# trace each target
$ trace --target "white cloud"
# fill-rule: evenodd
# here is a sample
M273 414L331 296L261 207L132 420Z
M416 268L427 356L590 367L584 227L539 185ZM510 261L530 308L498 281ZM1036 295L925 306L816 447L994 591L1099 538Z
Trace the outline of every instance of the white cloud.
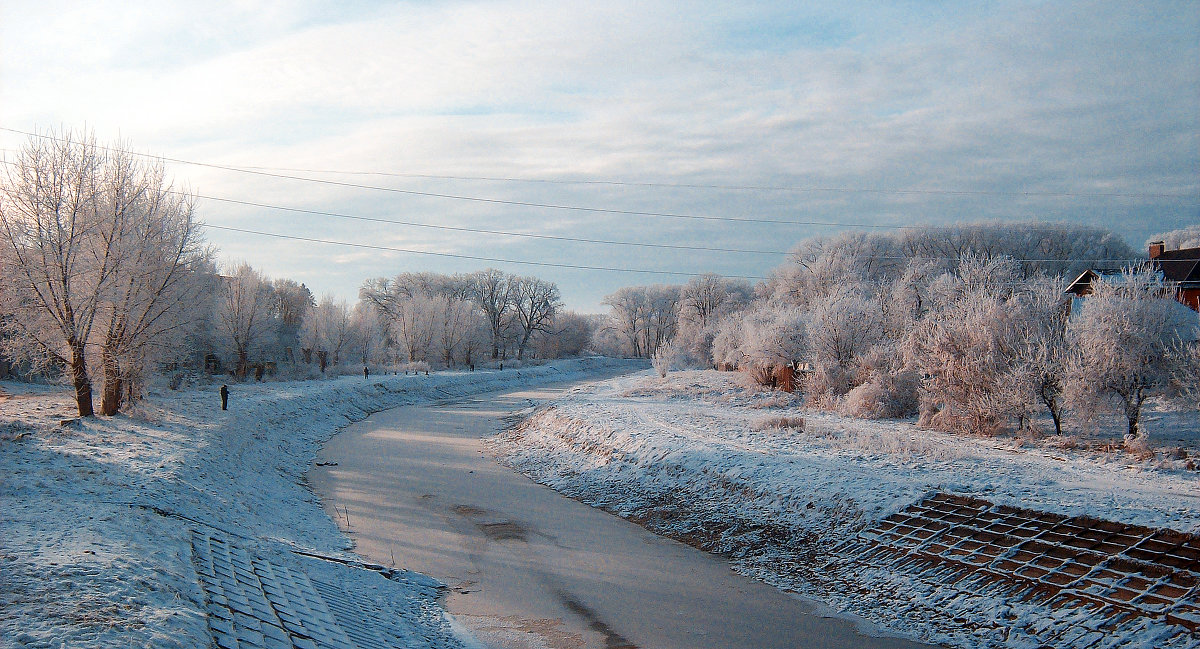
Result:
M1126 3L1004 3L968 9L905 5L716 4L596 3L461 2L355 6L334 11L318 3L290 2L261 9L256 2L201 12L186 2L132 12L123 4L5 6L0 19L0 125L21 128L90 124L107 140L121 134L138 148L176 157L249 165L394 171L449 175L623 180L732 185L1058 192L1185 193L1186 200L741 191L479 182L351 176L338 179L453 194L636 210L831 221L905 223L959 219L1069 218L1106 224L1137 242L1146 232L1199 220L1200 113L1194 100L1200 90L1200 13L1187 3L1162 3L1149 10ZM713 224L508 207L312 185L192 167L174 169L201 193L266 203L500 230L539 230L593 238L625 238L751 248L780 247L827 229ZM461 251L492 250L513 258L764 275L772 258L702 255L454 235L437 238L401 229L207 204L203 216L214 223L268 222L307 236L374 241L391 236ZM401 255L384 260L331 252L360 278L423 266L430 260ZM646 278L598 274L573 298L595 306L602 291ZM272 262L280 273L311 272L285 256ZM266 255L300 247L275 241L256 248ZM223 247L245 245L213 234ZM336 290L352 298L354 280ZM3 135L0 144L11 146L21 139Z

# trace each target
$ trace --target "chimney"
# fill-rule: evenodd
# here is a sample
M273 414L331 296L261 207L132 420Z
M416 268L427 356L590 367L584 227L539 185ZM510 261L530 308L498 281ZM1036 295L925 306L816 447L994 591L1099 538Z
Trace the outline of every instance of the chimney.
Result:
M1148 254L1150 259L1157 259L1165 252L1165 243L1162 241L1157 241L1149 243L1149 249Z

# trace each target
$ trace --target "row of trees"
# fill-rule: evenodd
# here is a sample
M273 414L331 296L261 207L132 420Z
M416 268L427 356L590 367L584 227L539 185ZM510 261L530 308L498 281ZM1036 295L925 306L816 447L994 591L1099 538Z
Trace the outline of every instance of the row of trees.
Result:
M921 424L947 430L985 432L1007 427L1030 427L1039 408L1049 414L1057 433L1068 411L1087 416L1108 405L1126 416L1129 435L1139 435L1141 406L1153 394L1195 392L1196 358L1196 314L1176 302L1156 274L1137 266L1138 254L1106 231L1086 226L1031 224L985 224L911 229L893 235L850 233L803 242L770 280L754 288L714 276L697 277L685 286L627 287L609 296L609 347L640 356L689 356L694 363L749 371L765 384L775 381L775 369L790 364L800 370L801 386L810 404L861 417L899 417L920 414ZM1083 269L1107 266L1130 268L1096 287L1094 294L1072 306L1064 292L1064 277L1073 279Z
M93 384L101 385L101 414L111 415L139 394L149 372L166 365L228 367L238 379L278 366L297 368L421 362L436 365L474 364L478 360L578 355L590 340L594 321L563 310L559 287L540 278L519 276L492 269L454 276L414 273L365 281L356 306L328 295L317 301L306 286L288 279L271 280L245 262L217 271L214 249L204 244L191 193L175 189L160 163L130 153L125 146L100 147L92 135L68 132L32 138L8 165L0 187L0 338L5 356L41 374L66 376L74 387L79 415L94 414Z
M428 273L405 273L392 278L378 278L366 281L360 291L360 300L371 306L403 349L409 362L436 359L449 367L458 359L469 365L482 348L493 361L513 356L522 361L529 351L548 340L565 334L571 341L559 340L555 355L569 355L581 352L591 331L587 321L563 311L560 291L556 284L536 277L516 276L493 268L468 274L443 275Z

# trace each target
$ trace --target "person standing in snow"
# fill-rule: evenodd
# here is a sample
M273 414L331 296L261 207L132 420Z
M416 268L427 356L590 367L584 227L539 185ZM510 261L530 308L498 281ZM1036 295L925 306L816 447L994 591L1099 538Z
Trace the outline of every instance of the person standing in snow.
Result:
M220 389L221 405L222 410L227 410L229 391L227 385L222 385Z
M364 379L369 378L369 368L365 365L363 371L364 375Z

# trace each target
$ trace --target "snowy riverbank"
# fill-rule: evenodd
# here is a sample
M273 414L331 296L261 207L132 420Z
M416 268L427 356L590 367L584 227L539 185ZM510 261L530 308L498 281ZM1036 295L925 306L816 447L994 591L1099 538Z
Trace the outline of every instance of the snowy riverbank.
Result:
M856 420L800 409L790 397L746 386L739 374L707 372L673 372L665 381L648 372L581 388L536 414L528 422L492 441L503 460L540 482L576 498L641 522L654 530L714 551L729 552L739 569L784 588L819 597L843 609L930 640L968 646L988 646L968 631L934 623L920 605L920 593L893 593L884 600L836 585L856 582L853 575L823 574L830 551L862 530L934 492L962 493L1000 504L1192 532L1200 531L1200 473L1187 469L1187 459L1166 457L1142 461L1127 453L1100 451L1104 440L1080 434L1068 439L977 438L922 430L908 422ZM1195 457L1200 423L1190 414L1156 413L1149 419L1185 453ZM770 427L771 418L805 417L805 430Z
M347 542L306 485L304 475L322 441L347 424L381 409L501 389L612 374L637 365L609 359L578 359L518 370L438 373L427 376L344 377L320 381L233 385L229 411L220 411L216 384L199 389L154 392L130 414L58 424L72 417L69 395L61 390L4 382L0 406L0 636L0 646L111 646L208 647L212 641L206 621L204 600L191 559L191 528L222 530L279 546L336 554L348 550ZM439 612L425 605L405 609L424 612L409 621L432 646L455 643ZM429 589L413 588L393 596L429 600Z

